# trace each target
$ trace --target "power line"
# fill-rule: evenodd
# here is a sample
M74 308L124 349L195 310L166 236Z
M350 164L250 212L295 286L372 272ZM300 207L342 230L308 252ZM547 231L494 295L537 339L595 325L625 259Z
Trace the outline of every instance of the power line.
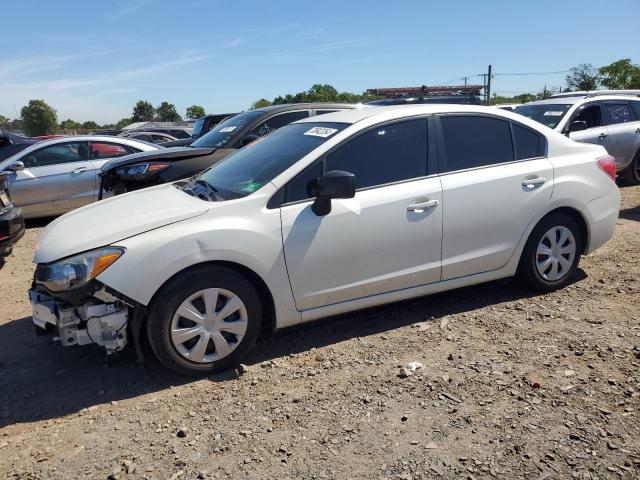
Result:
M529 72L507 73L494 73L493 76L516 76L539 75L545 75L558 74L569 73L569 70L563 70L562 71L558 71L536 72Z

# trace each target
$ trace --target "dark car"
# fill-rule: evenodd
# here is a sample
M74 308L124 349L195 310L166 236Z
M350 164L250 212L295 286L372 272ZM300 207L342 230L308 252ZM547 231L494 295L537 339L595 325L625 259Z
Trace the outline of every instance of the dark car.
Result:
M0 130L0 160L3 160L17 153L31 145L40 141L39 139L34 139L9 132L4 130Z
M202 136L207 133L221 122L238 114L236 113L229 113L227 114L212 114L206 115L195 120L193 127L191 131L191 136L188 138L182 138L171 142L167 142L163 145L167 147L180 146L187 146L189 145Z
M189 177L211 166L242 147L283 126L303 118L348 109L359 108L355 105L319 103L276 105L248 111L242 113L227 119L188 146L182 147L171 147L152 152L139 153L121 157L108 162L102 167L99 199L104 192L112 192L118 194Z
M25 225L21 209L15 206L9 197L8 188L6 180L8 173L0 173L0 266L3 262L3 258L11 253L13 245L21 238L25 230Z

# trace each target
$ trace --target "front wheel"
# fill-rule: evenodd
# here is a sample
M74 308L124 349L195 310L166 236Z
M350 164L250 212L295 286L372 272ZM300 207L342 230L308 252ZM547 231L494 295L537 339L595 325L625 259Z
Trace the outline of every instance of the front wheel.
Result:
M640 185L640 151L638 151L633 160L625 169L623 172L623 177L626 183L632 185Z
M262 310L259 296L255 288L244 276L230 269L215 267L193 270L177 277L164 286L149 310L149 317L147 321L147 334L153 351L162 364L177 373L194 376L222 371L237 365L253 345L259 334L262 317Z
M518 271L518 275L522 281L537 290L548 292L561 288L567 285L578 266L581 254L584 250L584 240L580 229L574 218L562 213L556 213L545 217L533 230L526 244L522 254Z

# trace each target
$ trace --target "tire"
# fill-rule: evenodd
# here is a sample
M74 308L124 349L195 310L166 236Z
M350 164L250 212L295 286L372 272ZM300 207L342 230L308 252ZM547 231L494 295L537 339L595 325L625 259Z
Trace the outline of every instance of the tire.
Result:
M517 275L522 282L533 289L544 292L554 291L567 285L570 281L578 266L581 254L583 253L585 240L577 223L571 216L563 213L552 213L541 220L532 231L526 244L521 257ZM564 234L568 234L566 240L561 244ZM556 238L556 246L552 245L552 238ZM573 243L573 255L570 253Z
M198 376L219 372L236 366L248 352L255 342L260 332L262 319L262 307L259 295L252 283L236 271L222 267L205 267L190 270L169 281L156 295L150 307L146 325L149 342L157 358L164 366L181 375ZM232 312L225 316L225 310Z
M622 173L625 183L631 185L640 185L640 151L638 151L632 161Z

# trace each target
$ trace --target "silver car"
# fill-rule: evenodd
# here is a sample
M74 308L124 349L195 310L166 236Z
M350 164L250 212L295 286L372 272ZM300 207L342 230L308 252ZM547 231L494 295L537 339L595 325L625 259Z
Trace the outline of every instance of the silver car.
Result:
M37 143L8 158L0 163L0 172L4 171L11 172L7 179L11 196L15 204L21 207L25 218L45 217L59 215L97 200L99 181L97 174L105 163L111 159L139 152L155 150L162 147L148 143L125 138L98 136L79 136L75 137L62 137Z
M533 102L517 107L514 111L539 122L579 142L596 144L605 147L608 153L616 158L616 169L629 184L640 185L640 99L637 95L640 91L594 91L592 92L577 92L555 95L549 99Z

